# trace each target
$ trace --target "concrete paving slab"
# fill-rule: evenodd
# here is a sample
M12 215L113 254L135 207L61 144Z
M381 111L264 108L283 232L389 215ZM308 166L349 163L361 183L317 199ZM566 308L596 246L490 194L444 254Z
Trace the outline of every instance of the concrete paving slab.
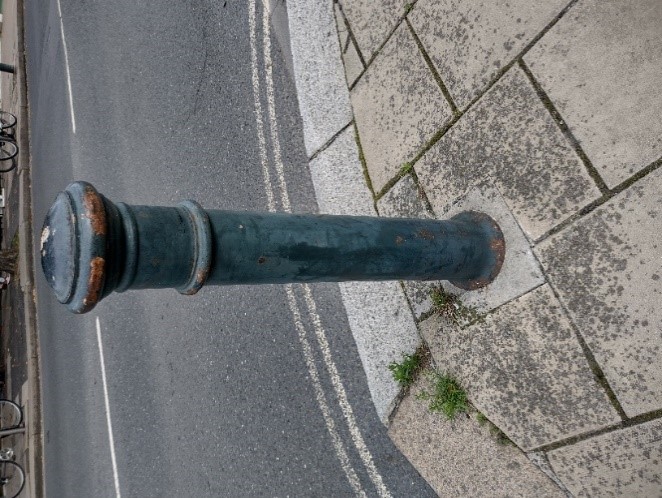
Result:
M549 460L557 475L576 497L595 496L618 496L656 498L662 497L662 420L656 420L636 426L612 432L552 451L548 455Z
M660 58L662 51L662 3L658 0L639 0L635 2L624 2L616 0L581 0L547 33L525 57L526 62L559 111L591 161L610 188L615 186L662 156L662 99L659 90L662 73Z
M423 389L430 390L429 381L423 376L412 387L399 406L388 433L396 445L440 496L503 497L529 497L533 496L560 497L566 496L554 483L526 458L522 452L513 446L501 444L490 433L486 426L481 427L475 419L475 412L468 416L460 416L451 422L429 411L425 402L416 399L415 395Z
M420 218L430 218L434 217L427 209L420 192L411 175L407 175L395 184L378 202L378 210L382 216L391 217ZM432 304L430 293L432 289L441 285L441 281L424 282L420 281L403 281L403 285L416 319L420 319L422 315L430 311Z
M304 132L304 140L307 153L310 157L329 141L353 119L340 53L340 49L331 2L311 2L297 1L287 3L287 10L294 71L297 88L297 94ZM314 30L310 29L310 25L317 26Z
M420 324L421 333L428 344L439 369L454 374L467 390L470 401L523 450L528 451L563 439L618 423L620 419L602 388L596 382L569 322L548 285L544 285L522 297L503 306L480 322L462 329L434 316Z
M402 23L351 92L351 98L355 119L368 169L374 189L377 193L397 174L405 162L411 161L426 142L452 118L452 111L421 54L407 25Z
M536 248L546 273L594 355L627 415L633 416L662 408L662 308L662 198L659 191L662 180L662 169L658 169L564 231L543 242Z
M600 192L572 147L538 97L523 71L515 65L503 77L479 102L456 123L414 166L435 211L439 211L480 183L489 183L498 188L520 225L530 239L536 239L599 196Z
M464 211L479 211L487 214L497 222L502 231L506 244L505 258L500 273L494 281L484 288L468 292L454 286L449 282L444 282L444 288L450 293L461 296L461 301L464 305L472 307L480 312L486 312L504 304L520 296L545 283L545 279L539 264L524 233L516 221L498 190L487 185L482 185L469 191L467 195L459 199L443 216L444 220Z
M405 13L405 7L409 0L381 0L377 2L373 0L339 0L346 17L355 36L364 59L369 61Z
M352 85L361 74L365 68L354 43L347 28L341 8L338 3L334 3L334 10L340 43L343 63L348 87Z
M355 140L355 132L354 127L350 126L338 136L330 146L318 154L309 164L313 184L315 191L320 213L361 216L376 216L372 195L366 183L363 173L363 166L359 160L358 147Z
M348 86L353 85L363 71L364 67L354 43L348 38L348 42L342 53L345 68L346 78Z
M413 26L459 108L463 109L485 90L498 73L520 53L549 23L555 19L567 4L568 0L502 0L487 2L479 0L419 0L409 17Z
M377 205L381 216L390 217L415 218L424 218L429 219L434 217L427 209L425 204L423 192L419 189L411 175L405 175L378 201Z

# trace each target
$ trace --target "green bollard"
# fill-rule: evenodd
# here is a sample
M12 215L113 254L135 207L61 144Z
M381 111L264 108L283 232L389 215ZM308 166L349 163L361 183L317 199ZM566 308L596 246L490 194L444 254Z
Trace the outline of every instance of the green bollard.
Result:
M42 269L58 300L75 313L86 313L113 291L122 292L130 289L173 288L184 294L195 294L203 285L274 284L301 282L320 282L398 280L449 280L456 286L470 290L485 286L496 277L504 260L505 243L499 226L487 215L472 211L460 213L449 220L403 219L368 217L239 212L203 209L194 201L185 201L174 207L139 206L110 202L87 182L75 182L58 195L45 220L41 240Z

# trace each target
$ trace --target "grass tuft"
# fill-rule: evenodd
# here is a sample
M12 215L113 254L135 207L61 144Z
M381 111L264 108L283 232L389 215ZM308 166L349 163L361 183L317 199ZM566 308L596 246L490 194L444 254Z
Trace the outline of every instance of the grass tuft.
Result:
M403 387L407 387L411 385L415 379L416 372L421 365L421 357L417 352L412 355L404 354L402 362L393 362L387 367L391 370L394 380L397 382Z
M449 420L453 420L457 414L467 412L468 408L468 402L466 393L455 379L449 375L433 372L434 380L433 392L423 391L417 395L418 399L429 401L429 410L432 412L439 412L446 416Z
M408 162L404 162L406 163L403 163L399 171L399 177L401 178L405 176L411 172L413 168L413 164Z

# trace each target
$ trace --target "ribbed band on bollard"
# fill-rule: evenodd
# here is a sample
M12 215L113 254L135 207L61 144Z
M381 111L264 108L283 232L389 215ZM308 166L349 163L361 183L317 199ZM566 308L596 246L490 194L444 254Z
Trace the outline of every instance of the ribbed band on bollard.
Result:
M204 210L194 201L185 201L174 207L139 206L110 202L87 182L75 182L58 195L45 220L41 241L42 269L58 300L75 313L85 313L113 291L122 292L129 289L174 288L184 294L194 294L205 284L214 285L369 280L447 280L464 289L477 289L490 283L499 272L505 255L505 243L498 225L487 215L471 211L458 214L448 221L319 215L304 215Z

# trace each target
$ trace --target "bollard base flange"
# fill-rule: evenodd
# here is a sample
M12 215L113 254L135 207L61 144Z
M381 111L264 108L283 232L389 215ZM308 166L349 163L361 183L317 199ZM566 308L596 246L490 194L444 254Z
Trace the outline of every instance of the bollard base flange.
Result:
M458 281L450 280L450 283L459 288L465 290L476 290L484 287L491 283L498 275L502 267L505 257L506 246L504 236L497 222L489 216L484 213L473 211L465 211L451 218L452 221L461 221L480 226L488 241L489 252L486 256L488 260L483 273L474 279Z

